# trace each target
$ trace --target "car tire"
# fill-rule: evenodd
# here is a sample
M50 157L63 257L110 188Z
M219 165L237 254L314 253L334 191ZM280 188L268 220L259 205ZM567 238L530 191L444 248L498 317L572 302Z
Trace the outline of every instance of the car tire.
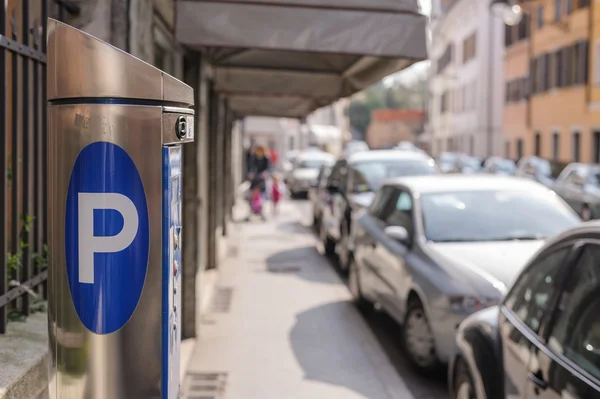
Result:
M593 219L592 213L590 207L586 204L584 204L581 211L580 217L581 217L583 221L588 221L592 219Z
M455 365L455 370L453 378L453 383L454 391L452 394L454 399L477 399L475 388L471 375L468 364L462 358L458 358Z
M340 241L338 245L339 261L340 269L344 274L348 274L351 262L352 255L348 248L348 240L349 236L348 231L348 227L346 222L344 222L341 229L340 234Z
M336 247L335 243L328 235L323 224L321 224L320 229L320 237L323 247L324 254L327 256L333 256L335 253L335 247Z
M352 296L354 304L362 311L367 311L373 309L372 303L366 299L363 295L360 280L360 275L358 270L358 266L355 260L353 260L350 265L349 270L349 275L348 280L349 290Z
M412 298L408 302L402 330L402 344L407 355L409 361L415 370L420 373L426 375L430 374L438 370L440 365L436 352L434 335L432 331L423 306L420 300Z

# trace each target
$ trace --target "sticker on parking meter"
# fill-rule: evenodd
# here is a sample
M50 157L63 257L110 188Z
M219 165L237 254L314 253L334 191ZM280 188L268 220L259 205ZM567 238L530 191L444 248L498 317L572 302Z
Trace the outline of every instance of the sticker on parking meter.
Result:
M110 334L124 326L133 314L141 296L147 270L149 254L149 225L147 203L142 181L134 162L120 146L106 142L96 142L85 147L79 154L72 170L67 193L65 225L65 241L66 265L71 296L78 316L87 329L98 334Z

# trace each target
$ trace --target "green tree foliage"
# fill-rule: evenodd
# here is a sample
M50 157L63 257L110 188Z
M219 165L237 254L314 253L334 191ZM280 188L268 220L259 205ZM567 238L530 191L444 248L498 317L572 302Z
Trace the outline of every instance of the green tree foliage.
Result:
M409 83L396 82L387 86L380 82L357 94L352 98L347 111L351 126L364 135L371 121L371 111L378 109L427 109L427 84L426 73Z

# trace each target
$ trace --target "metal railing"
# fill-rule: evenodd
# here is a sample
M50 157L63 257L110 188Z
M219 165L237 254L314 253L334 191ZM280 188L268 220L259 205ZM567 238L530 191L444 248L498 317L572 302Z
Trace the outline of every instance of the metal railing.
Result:
M46 209L47 187L46 165L47 161L46 114L46 27L50 0L22 0L10 2L0 2L0 200L0 254L5 258L0 261L0 334L5 333L8 315L27 316L30 312L30 299L46 295L45 282L47 278L47 224ZM54 0L52 6L56 7L59 18L64 19L67 13L77 13L79 8L71 2L64 0Z

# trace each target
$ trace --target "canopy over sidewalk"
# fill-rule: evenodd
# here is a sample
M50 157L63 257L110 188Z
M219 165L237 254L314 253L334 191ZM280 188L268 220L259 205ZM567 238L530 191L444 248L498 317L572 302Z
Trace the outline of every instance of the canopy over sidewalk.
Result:
M213 66L215 90L226 95L233 111L239 116L256 115L284 117L303 117L318 108L363 89L392 73L399 71L427 57L426 46L426 17L419 13L416 0L177 0L176 38L187 47L201 51Z

